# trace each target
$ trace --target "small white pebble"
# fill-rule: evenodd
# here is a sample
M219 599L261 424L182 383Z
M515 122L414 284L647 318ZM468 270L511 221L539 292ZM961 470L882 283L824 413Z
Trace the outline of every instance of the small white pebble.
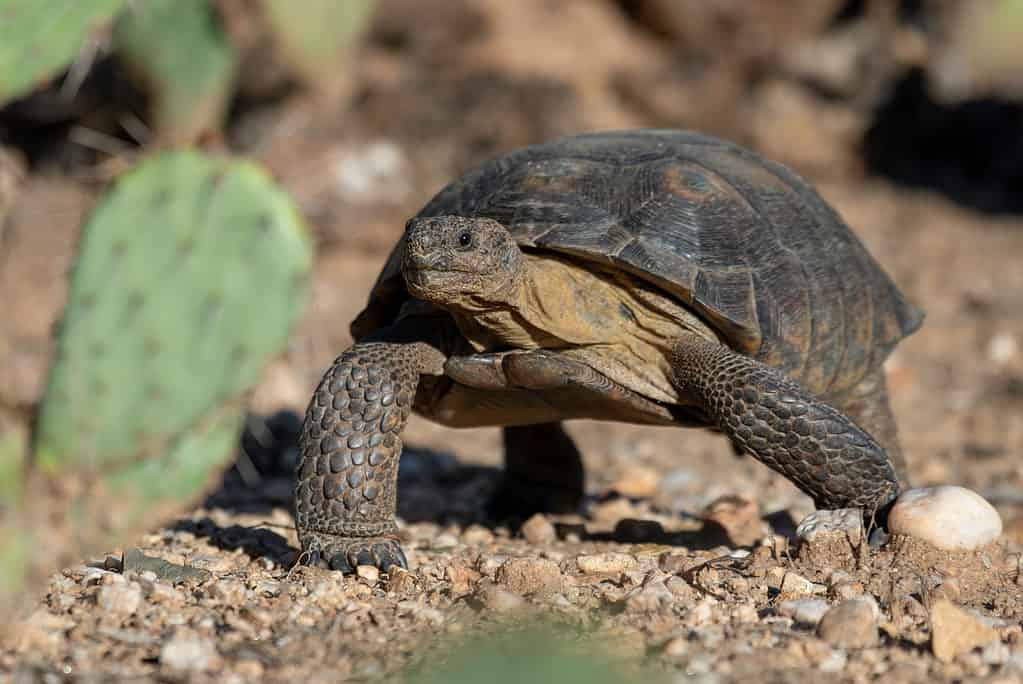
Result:
M993 335L989 342L987 353L990 360L995 363L1001 365L1008 364L1019 351L1019 346L1014 336L1008 333L1003 332Z
M778 606L778 614L793 618L796 623L807 626L816 627L831 606L829 602L822 599L797 599L784 601Z
M361 579L371 585L375 585L379 580L379 571L377 567L369 565L359 565L356 569L356 575Z
M908 490L900 495L889 514L888 527L891 533L914 537L943 550L971 550L995 541L1002 534L1002 521L996 510L981 496L966 488L946 485Z
M211 639L199 636L194 630L178 628L174 633L172 637L163 644L160 653L160 661L163 666L173 671L200 671L212 669L218 659L217 651Z

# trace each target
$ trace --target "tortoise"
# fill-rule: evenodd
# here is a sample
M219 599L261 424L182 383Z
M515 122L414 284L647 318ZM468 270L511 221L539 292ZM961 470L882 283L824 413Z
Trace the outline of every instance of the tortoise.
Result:
M881 364L896 344L919 327L924 315L906 299L833 209L795 172L734 144L692 131L634 130L583 134L523 148L485 162L441 190L407 225L351 329L355 343L330 366L310 400L301 435L296 488L296 526L306 561L349 573L358 565L407 566L395 534L396 477L403 427L411 410L447 426L503 426L506 471L495 501L497 509L572 510L584 494L581 456L560 423L576 417L656 425L704 426L724 433L735 446L787 477L822 508L860 507L880 523L906 480Z

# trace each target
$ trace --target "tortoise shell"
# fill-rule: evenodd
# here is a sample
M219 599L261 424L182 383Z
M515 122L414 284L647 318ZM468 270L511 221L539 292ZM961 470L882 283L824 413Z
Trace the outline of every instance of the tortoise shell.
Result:
M692 131L638 130L578 135L516 150L480 165L443 189L419 212L418 217L449 215L488 217L502 223L525 250L555 252L588 262L624 269L676 297L709 324L733 348L781 370L811 392L823 395L848 389L881 363L898 341L918 328L924 316L908 302L835 211L796 173L736 145ZM356 340L393 321L408 297L400 271L400 240L374 286L366 309L351 325Z

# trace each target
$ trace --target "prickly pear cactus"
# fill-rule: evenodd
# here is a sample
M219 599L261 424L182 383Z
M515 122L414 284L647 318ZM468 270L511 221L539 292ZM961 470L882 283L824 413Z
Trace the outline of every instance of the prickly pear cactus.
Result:
M193 143L204 131L218 129L231 93L238 62L236 51L229 41L209 0L147 0L129 5L114 27L113 42L118 55L150 97L150 123L156 131L159 142L170 145Z
M0 106L10 100L24 95L69 65L78 56L85 41L97 35L123 7L127 0L0 0Z
M375 0L307 0L300 5L290 0L263 0L264 15L275 41L289 67L297 76L315 86L335 84L343 79L347 59L352 49L360 40L371 19L376 4Z
M135 528L141 513L193 498L234 452L243 413L244 394L257 380L267 361L282 349L306 299L311 257L310 241L289 199L255 165L188 152L167 152L142 163L115 183L84 227L58 341L58 348L39 416L34 447L36 471L53 481L69 484L67 510L90 511L110 529ZM95 518L76 524L94 527Z

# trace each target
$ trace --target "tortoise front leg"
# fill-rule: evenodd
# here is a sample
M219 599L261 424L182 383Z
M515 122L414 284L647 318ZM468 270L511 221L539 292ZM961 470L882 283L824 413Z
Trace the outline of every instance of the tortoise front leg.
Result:
M901 486L905 489L910 485L906 463L899 443L897 427L889 402L884 368L877 368L870 372L855 386L841 395L827 397L827 401L847 415L859 426L868 432L886 451L894 467Z
M299 443L300 455L295 493L297 533L309 564L324 564L335 570L351 572L360 564L373 565L385 571L393 565L407 567L406 559L395 537L396 479L402 444L400 436L412 407L421 373L440 375L444 359L442 352L424 342L359 342L335 360L319 384L308 407Z
M672 360L673 380L679 389L701 402L706 413L734 443L789 479L812 498L818 508L830 509L859 507L883 522L890 504L900 491L894 468L885 451L870 435L833 407L819 401L779 372L753 359L738 354L722 345L694 335L677 341Z

